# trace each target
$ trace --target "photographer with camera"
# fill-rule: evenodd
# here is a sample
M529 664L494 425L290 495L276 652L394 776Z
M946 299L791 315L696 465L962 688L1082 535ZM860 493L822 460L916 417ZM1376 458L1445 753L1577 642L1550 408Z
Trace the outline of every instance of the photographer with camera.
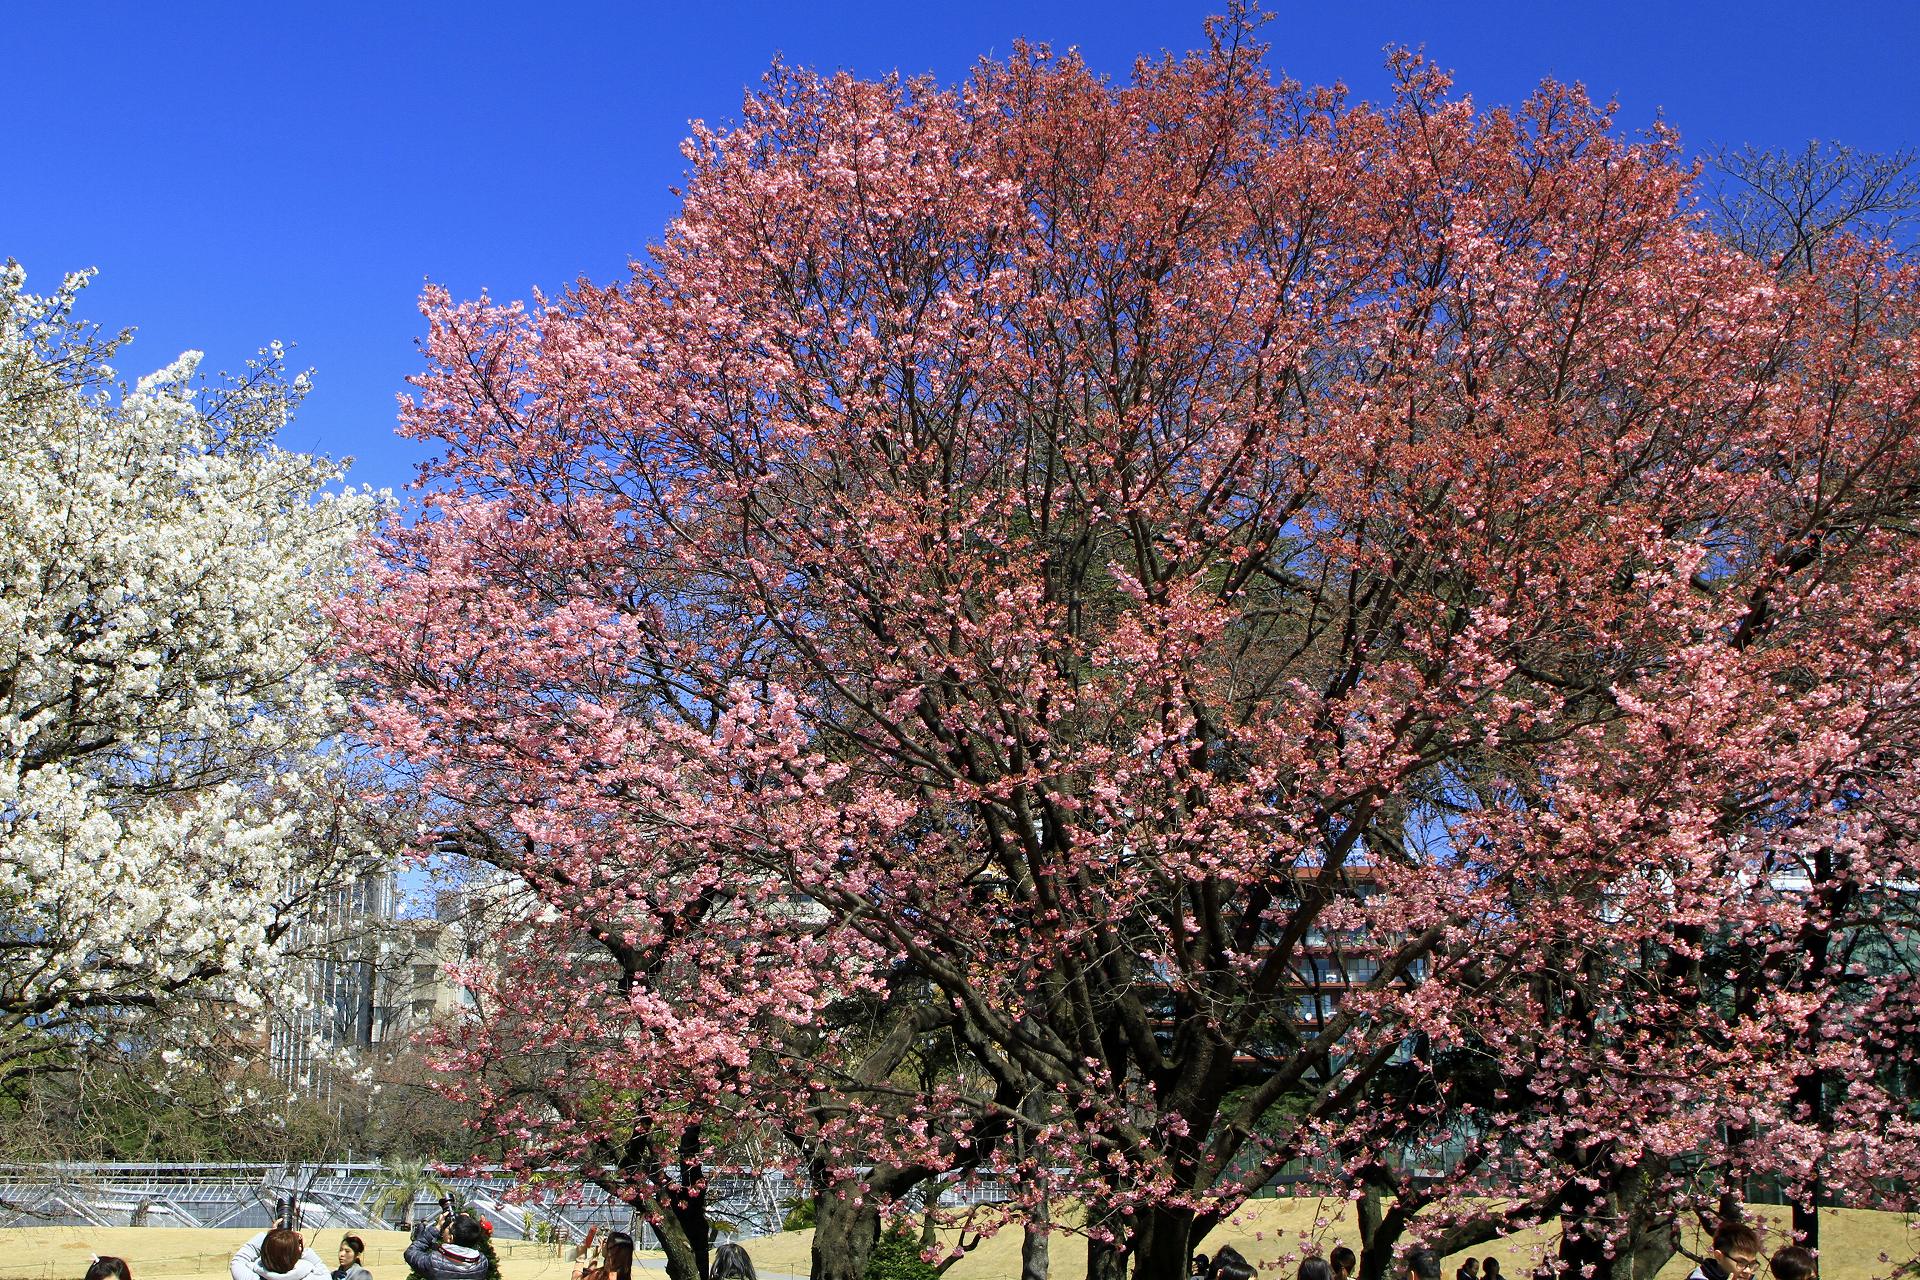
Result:
M230 1265L231 1280L329 1280L329 1270L318 1254L306 1246L301 1234L290 1226L290 1220L297 1211L284 1200L275 1205L276 1217L273 1227L245 1242L235 1254Z
M494 1265L487 1251L488 1232L472 1213L455 1210L451 1200L442 1199L440 1213L434 1221L417 1223L403 1257L413 1274L423 1280L489 1280Z

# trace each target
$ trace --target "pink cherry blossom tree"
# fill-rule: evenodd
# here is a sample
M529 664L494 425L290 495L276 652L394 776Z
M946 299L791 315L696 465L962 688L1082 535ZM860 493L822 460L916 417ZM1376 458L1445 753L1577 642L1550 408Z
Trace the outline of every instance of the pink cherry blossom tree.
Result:
M1851 243L1785 283L1713 234L1668 134L1628 143L1577 89L1548 84L1519 109L1479 112L1412 56L1384 106L1270 79L1247 21L1228 20L1195 55L1141 63L1125 85L1029 46L955 87L776 70L729 129L696 129L682 214L628 281L523 308L428 294L428 363L404 429L442 447L419 520L390 529L352 615L369 727L529 890L525 948L494 988L506 1036L556 1045L558 1094L490 1097L486 1116L545 1166L583 1161L664 1209L706 1157L696 1146L734 1124L795 1135L823 1193L816 1277L857 1277L882 1203L990 1151L1022 1189L1010 1221L1061 1195L1084 1205L1090 1275L1182 1276L1192 1244L1292 1160L1346 1149L1342 1190L1393 1175L1379 1144L1449 1128L1469 1151L1431 1223L1467 1223L1474 1188L1566 1225L1561 1259L1586 1274L1643 1275L1641 1241L1693 1193L1676 1161L1864 1188L1874 1164L1914 1150L1911 1108L1887 1089L1904 979L1842 969L1814 943L1858 928L1898 944L1885 885L1911 877L1916 356L1911 272ZM1396 1083L1457 1051L1496 1061L1495 1105L1475 1109L1442 1074L1414 1095ZM1858 1142L1806 1114L1806 1079L1875 1123ZM915 1079L892 1054L929 1035L951 1037L955 1070ZM863 1043L827 1012L862 999L886 1010ZM464 1071L480 1078L491 1044L476 1034ZM630 1162L601 1154L643 1130Z

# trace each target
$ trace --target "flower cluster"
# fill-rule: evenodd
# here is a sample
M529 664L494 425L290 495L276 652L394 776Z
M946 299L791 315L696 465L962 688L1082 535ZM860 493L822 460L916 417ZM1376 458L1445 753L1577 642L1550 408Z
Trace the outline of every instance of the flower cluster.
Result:
M320 743L338 728L345 705L318 654L326 632L321 603L343 583L349 548L376 512L371 497L327 492L340 475L333 463L279 450L271 438L305 382L284 377L274 350L233 385L197 391L192 353L125 389L106 362L117 348L71 316L82 275L45 297L25 292L23 271L10 262L0 274L0 911L9 945L0 952L0 1075L54 1068L87 1044L112 1043L134 1018L209 996L253 1008L274 994L291 907L322 872L304 861L301 815L326 779Z

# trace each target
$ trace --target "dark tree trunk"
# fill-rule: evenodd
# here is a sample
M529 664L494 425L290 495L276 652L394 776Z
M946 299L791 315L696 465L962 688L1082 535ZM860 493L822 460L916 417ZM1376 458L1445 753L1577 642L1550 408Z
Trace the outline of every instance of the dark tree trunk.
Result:
M697 1254L673 1206L652 1197L639 1197L633 1203L634 1207L643 1211L651 1222L666 1257L666 1270L669 1280L705 1280L704 1256Z
M1607 1168L1602 1186L1591 1190L1571 1182L1561 1201L1562 1229L1561 1262L1572 1276L1591 1276L1593 1280L1650 1280L1675 1252L1672 1221L1658 1218L1650 1198L1654 1177L1643 1167L1607 1167L1605 1157L1593 1162Z
M701 1130L695 1124L683 1130L679 1143L680 1183L685 1190L685 1200L675 1200L672 1215L683 1233L698 1273L687 1280L708 1280L710 1265L711 1235L704 1168L701 1159Z
M920 1246L923 1253L927 1252L938 1243L938 1188L935 1188L928 1198L923 1210L920 1237Z
M1102 1240L1089 1233L1087 1240L1087 1280L1127 1280L1129 1256L1127 1250L1132 1241L1125 1217L1111 1206L1103 1203L1090 1203L1087 1207L1087 1225L1089 1229L1103 1229L1113 1237L1109 1240Z
M1356 1280L1386 1280L1394 1271L1395 1251L1412 1213L1410 1197L1401 1196L1388 1208L1385 1198L1386 1189L1377 1179L1369 1178L1357 1206L1361 1247L1357 1263Z
M1822 1190L1817 1178L1809 1191L1810 1202L1805 1204L1797 1202L1792 1206L1792 1229L1799 1243L1812 1250L1819 1250L1819 1229L1818 1200Z
M670 1215L660 1220L655 1230L666 1256L665 1267L669 1280L703 1280L704 1270L690 1242L675 1219Z
M1047 1195L1043 1192L1031 1212L1031 1216L1023 1229L1020 1280L1049 1280L1050 1262L1050 1209Z
M1087 1242L1087 1280L1127 1280L1127 1258L1116 1243L1089 1238Z
M1835 884L1835 862L1831 849L1816 850L1813 869L1819 915L1803 928L1801 941L1805 959L1804 975L1800 984L1803 990L1817 991L1830 980L1832 969L1832 921L1846 899L1844 887ZM1823 1134L1833 1130L1827 1102L1827 1074L1816 1065L1796 1076L1794 1083L1796 1108ZM1792 1205L1792 1229L1800 1245L1817 1251L1819 1247L1819 1207L1824 1191L1817 1161L1807 1187ZM1804 1041L1809 1057L1819 1052L1824 1031L1818 1008L1809 1014Z
M1558 1207L1561 1226L1559 1258L1564 1274L1589 1280L1623 1280L1615 1274L1605 1235L1609 1214L1606 1184L1590 1187L1577 1180L1569 1180L1564 1187ZM1592 1153L1582 1152L1570 1163L1576 1168L1584 1167L1596 1174L1604 1172L1594 1167L1601 1162Z
M1020 1280L1050 1280L1050 1199L1044 1174L1030 1184L1034 1192L1027 1219L1023 1224ZM1026 1094L1020 1101L1023 1118L1035 1125L1045 1124L1045 1111L1040 1095L1037 1091ZM1029 1154L1027 1131L1024 1127L1016 1127L1012 1134L1015 1158L1024 1167Z
M1134 1280L1185 1280L1189 1273L1190 1247L1194 1215L1191 1209L1162 1207L1142 1212L1136 1219L1134 1259Z
M813 1184L816 1222L813 1239L811 1280L861 1280L880 1236L879 1204L898 1201L933 1175L925 1166L875 1166L861 1174L844 1175L830 1180L825 1166L816 1160L809 1172Z
M856 1204L854 1198L860 1194L857 1182L841 1182L816 1197L816 1221L812 1246L811 1280L862 1280L880 1233L880 1217L869 1195Z

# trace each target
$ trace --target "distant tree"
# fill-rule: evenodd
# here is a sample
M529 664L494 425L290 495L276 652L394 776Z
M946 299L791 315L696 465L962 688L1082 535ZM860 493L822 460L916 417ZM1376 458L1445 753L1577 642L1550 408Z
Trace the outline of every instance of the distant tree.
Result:
M429 1217L438 1213L437 1201L448 1194L449 1186L427 1160L415 1157L398 1157L383 1161L377 1186L367 1203L367 1211L374 1216L393 1216L401 1229L411 1228L414 1208L422 1200L437 1202Z

